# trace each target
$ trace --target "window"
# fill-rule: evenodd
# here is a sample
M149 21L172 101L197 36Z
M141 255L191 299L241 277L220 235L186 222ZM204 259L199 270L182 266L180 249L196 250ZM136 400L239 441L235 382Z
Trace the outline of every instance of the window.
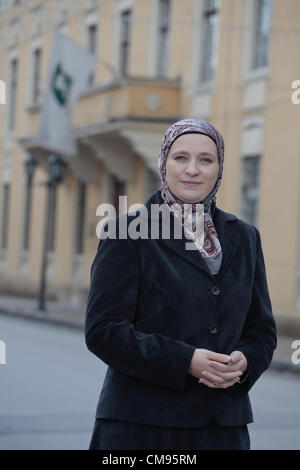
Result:
M151 169L147 168L146 171L146 186L145 190L146 194L145 197L150 197L150 195L151 195L159 189L160 181L159 177L155 171Z
M11 5L6 1L8 0L0 0L0 15L4 15L8 12L11 7Z
M32 10L32 21L31 30L32 36L40 35L42 32L42 17L43 11L41 6L39 6Z
M9 110L8 126L10 132L13 132L15 127L16 106L17 94L17 90L18 68L18 61L17 59L13 59L10 64L10 89Z
M30 234L31 218L32 195L32 184L30 184L26 183L25 188L25 201L24 214L23 241L23 245L22 247L24 251L28 251L29 247Z
M112 189L113 193L112 198L112 203L115 209L116 213L116 215L119 215L119 196L123 196L126 195L125 190L126 192L126 187L125 182L114 176L112 176Z
M241 217L246 221L256 226L257 222L257 215L259 199L259 186L260 164L260 156L247 156L242 158L241 177L242 175L241 188Z
M82 182L83 181L78 181L77 188L76 214L75 227L75 254L82 254L83 252L84 235L85 217L86 195L86 183Z
M218 44L218 39L219 11L218 13L219 5L219 0L204 0L203 21L203 34L202 41L203 47L201 48L202 52L202 58L200 70L200 81L204 82L211 81L214 79L217 64Z
M95 24L93 24L88 27L88 49L91 53L95 54L96 53L97 35L97 25Z
M270 32L271 9L271 5L270 0L256 0L255 5L254 41L253 56L253 64L252 68L255 69L267 66L268 62L268 55Z
M62 27L65 26L66 22L68 18L69 10L69 2L66 0L59 0L57 7L57 24Z
M47 250L50 252L54 252L55 246L55 240L56 220L56 216L57 194L57 187L55 186L54 185L48 193L49 215L49 226L48 241L48 245Z
M170 0L159 0L159 11L158 38L157 61L157 72L158 76L165 77L167 74L169 37L169 27L170 5Z
M88 11L88 9L96 8L98 6L99 2L99 0L85 0L85 7Z
M87 31L88 49L92 54L96 55L97 41L97 25L95 24L91 24L90 26L89 24ZM88 81L90 85L94 80L94 73L92 72L90 76Z
M34 104L38 103L40 97L41 89L40 91L41 75L41 50L42 49L38 48L33 51L33 66L32 95L32 103Z
M21 32L22 27L19 19L15 18L16 19L11 20L9 24L8 35L7 33L8 46L12 48L18 46L16 45L20 42Z
M7 249L8 235L8 228L9 210L10 188L10 184L6 182L3 186L2 193L2 211L1 232L1 247L2 251Z
M131 10L126 10L121 13L121 22L120 45L120 73L122 77L126 76L128 73L128 65L130 53L130 39L131 23L132 17Z

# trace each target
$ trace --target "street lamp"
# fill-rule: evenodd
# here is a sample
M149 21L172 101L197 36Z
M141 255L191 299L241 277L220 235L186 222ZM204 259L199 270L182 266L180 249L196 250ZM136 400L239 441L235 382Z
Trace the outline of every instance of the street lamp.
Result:
M49 171L49 178L46 183L47 189L46 216L43 246L42 259L40 282L39 290L38 307L40 311L46 312L45 301L47 275L46 277L47 269L47 256L49 244L49 235L52 229L51 223L52 223L51 217L54 199L54 195L57 185L63 182L67 171L67 165L59 155L51 155L48 157Z
M31 154L27 154L24 162L27 179L27 183L29 187L30 186L32 182L32 181L36 166L37 166L37 161Z
M59 155L51 155L48 157L49 173L49 178L44 184L47 188L46 215L44 230L44 234L42 258L40 281L38 300L38 310L45 312L46 311L45 304L47 262L47 255L49 243L49 234L52 228L51 223L51 215L53 207L54 194L58 185L63 182L67 171L67 165ZM31 186L34 174L37 164L37 160L32 155L28 154L25 159L24 163L26 172L28 189ZM27 200L26 205L30 204Z
M55 186L63 181L64 178L66 174L67 168L67 164L63 161L61 157L57 155L51 155L48 157L48 161L50 168L50 182Z

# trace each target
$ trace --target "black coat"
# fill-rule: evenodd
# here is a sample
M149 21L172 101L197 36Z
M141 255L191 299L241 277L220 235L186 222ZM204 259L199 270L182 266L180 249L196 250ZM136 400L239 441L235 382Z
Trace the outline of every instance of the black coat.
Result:
M259 231L255 227L216 207L213 214L213 220L221 244L223 259L218 275L211 275L199 251L185 249L185 239L120 239L110 239L100 240L97 253L91 268L91 281L86 314L86 343L89 350L109 365L103 385L96 412L96 418L110 418L154 425L182 427L201 427L213 420L222 425L230 426L246 424L254 421L248 392L263 372L269 367L276 344L276 328L269 296L263 255ZM195 348L203 348L228 355L235 350L242 351L247 358L249 374L245 382L226 389L214 389L200 383L188 371ZM162 204L163 200L158 190L145 204L150 213L151 203ZM128 224L137 216L129 215Z

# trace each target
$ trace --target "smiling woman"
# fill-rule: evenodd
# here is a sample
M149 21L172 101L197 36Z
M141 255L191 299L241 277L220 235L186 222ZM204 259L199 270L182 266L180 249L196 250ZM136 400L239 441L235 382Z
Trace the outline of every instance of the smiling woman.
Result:
M247 425L253 418L248 392L263 372L269 367L276 344L276 328L269 296L259 230L216 206L216 195L222 179L224 155L223 135L210 123L200 119L185 119L170 126L163 136L158 162L161 188L144 203L149 215L156 204L163 205L170 216L170 236L153 238L104 239L100 241L91 271L91 282L86 315L86 343L89 349L109 366L99 398L90 450L135 450L139 449L198 450L238 450L251 448ZM191 230L193 234L195 250L185 248ZM174 221L185 235L180 238L175 237ZM136 215L128 213L128 225L136 219ZM199 205L203 216L197 219ZM183 209L185 205L189 206L187 213ZM185 225L186 216L191 223ZM119 225L122 218L116 218Z

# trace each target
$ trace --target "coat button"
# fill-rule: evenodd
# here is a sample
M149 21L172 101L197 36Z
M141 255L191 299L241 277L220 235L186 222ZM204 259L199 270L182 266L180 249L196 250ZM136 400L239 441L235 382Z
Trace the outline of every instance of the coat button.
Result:
M220 288L217 286L213 286L211 290L212 294L217 295L221 294L220 293Z
M215 335L219 333L219 329L214 325L213 325L209 327L209 330L210 334Z

